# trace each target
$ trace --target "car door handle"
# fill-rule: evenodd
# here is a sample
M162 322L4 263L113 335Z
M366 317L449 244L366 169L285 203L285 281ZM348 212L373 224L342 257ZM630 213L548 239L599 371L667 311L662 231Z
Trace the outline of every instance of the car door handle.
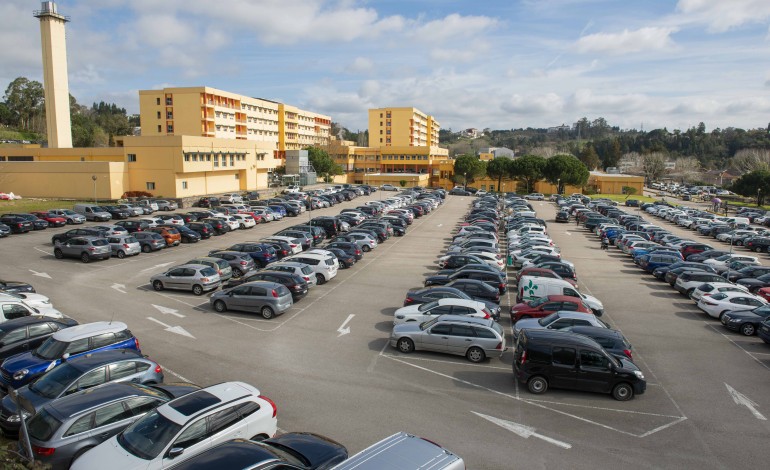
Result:
M470 342L473 340L469 339L465 339L466 342Z
M442 339L448 339L448 337L444 336L442 336Z

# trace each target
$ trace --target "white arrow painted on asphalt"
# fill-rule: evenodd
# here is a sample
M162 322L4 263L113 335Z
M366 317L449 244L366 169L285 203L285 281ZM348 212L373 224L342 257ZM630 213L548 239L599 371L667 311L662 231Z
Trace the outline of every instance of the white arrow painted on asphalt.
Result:
M110 287L117 291L124 294L127 293L125 289L126 289L126 286L122 284L116 284L118 283L114 284Z
M758 411L756 410L757 404L747 397L736 390L726 383L725 384L728 391L736 404L746 406L757 419L762 420L767 420L767 418Z
M158 269L169 265L173 263L174 262L166 262L168 263L163 263L152 266L153 267L146 268L140 271L141 272L145 272Z
M51 276L48 274L44 272L37 272L31 269L29 269L29 273L30 272L35 276L43 277L44 278L51 279Z
M169 314L174 315L180 318L185 318L185 315L178 313L178 310L166 307L153 304L150 304L160 312L164 314Z
M555 445L564 449L571 449L571 445L567 443L545 436L536 432L535 428L523 425L509 421L482 414L477 412L471 411L474 414L493 423L518 435L526 439L530 437L535 437Z
M437 225L437 227L441 227L444 225L441 223Z
M350 327L345 327L346 324L350 322L355 315L356 314L350 314L340 327L336 330L340 333L338 336L339 337L350 333Z
M566 230L565 234L571 236L572 235L571 232L567 231Z
M196 339L196 338L180 326L171 326L164 323L152 317L147 317L147 319L152 321L164 327L166 331L174 333L191 338L192 339Z

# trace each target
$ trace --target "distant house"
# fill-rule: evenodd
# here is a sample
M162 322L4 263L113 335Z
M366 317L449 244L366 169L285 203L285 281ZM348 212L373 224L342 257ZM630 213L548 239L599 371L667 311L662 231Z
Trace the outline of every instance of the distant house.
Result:
M476 138L480 136L479 130L475 128L469 128L460 132L463 136L472 138Z
M515 153L513 150L503 147L490 147L488 148L482 148L478 150L478 155L481 160L490 160L496 158L511 158L511 159L515 157Z
M571 132L572 127L565 124L561 124L563 125L553 127L549 127L547 130L547 134L548 133Z

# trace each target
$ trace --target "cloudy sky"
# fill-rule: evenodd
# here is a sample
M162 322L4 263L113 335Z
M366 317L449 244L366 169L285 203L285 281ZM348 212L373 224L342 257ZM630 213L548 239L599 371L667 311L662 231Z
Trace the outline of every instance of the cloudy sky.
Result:
M100 100L114 101L132 113L138 112L138 90L174 86L209 86L241 94L280 101L325 114L352 130L366 128L369 107L414 106L436 117L445 129L545 127L600 117L623 128L689 128L703 121L709 130L718 127L765 128L770 120L770 0L379 0L59 0L59 11L73 19L67 26L70 91L82 104ZM17 75L42 80L38 21L31 14L40 4L33 0L1 0L0 13L0 92Z

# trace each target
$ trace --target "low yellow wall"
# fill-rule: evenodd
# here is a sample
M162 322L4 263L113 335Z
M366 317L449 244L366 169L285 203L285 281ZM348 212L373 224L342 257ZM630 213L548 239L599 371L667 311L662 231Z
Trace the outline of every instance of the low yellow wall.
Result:
M4 192L12 192L23 197L37 197L68 198L88 200L93 199L96 193L96 199L103 200L120 198L128 187L128 179L124 163L120 162L0 162L0 190ZM92 179L96 175L96 182Z

